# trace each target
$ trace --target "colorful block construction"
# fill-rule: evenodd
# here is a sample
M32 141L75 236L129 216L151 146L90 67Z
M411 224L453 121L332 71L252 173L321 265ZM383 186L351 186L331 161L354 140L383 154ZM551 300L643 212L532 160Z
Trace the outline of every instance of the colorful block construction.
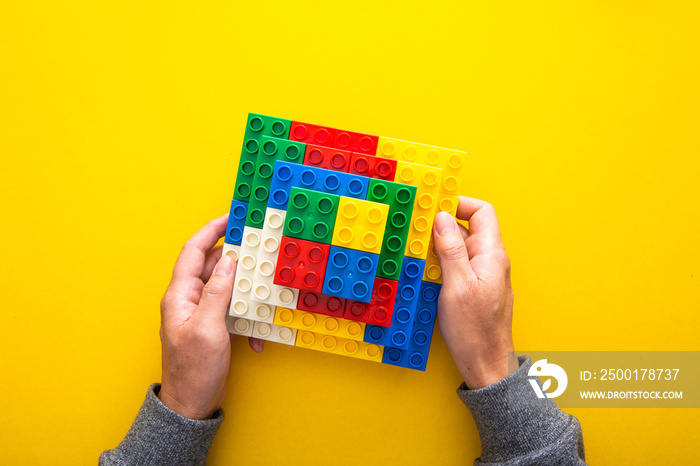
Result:
M238 261L237 273L226 325L230 333L417 370L426 370L442 275L432 243L432 226L435 214L441 210L456 215L459 194L463 194L466 177L466 152L250 113L248 117L223 249Z

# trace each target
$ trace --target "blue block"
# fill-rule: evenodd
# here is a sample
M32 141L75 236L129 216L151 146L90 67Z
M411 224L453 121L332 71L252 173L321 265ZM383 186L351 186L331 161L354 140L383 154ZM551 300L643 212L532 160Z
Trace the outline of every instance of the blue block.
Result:
M322 290L323 294L340 297L363 302L370 302L379 259L380 255L336 246L331 246Z
M293 186L320 192L366 200L369 183L369 177L333 171L289 162L276 161L268 201L268 207L286 210L291 188Z
M365 342L377 344L400 349L408 349L410 341L410 337L414 322L423 273L426 261L409 257L404 257L398 285L393 317L390 327L385 327L367 324L364 337Z
M230 212L226 229L225 238L225 243L241 245L242 238L248 207L248 202L233 199L231 203Z
M383 363L424 371L426 367L437 313L438 298L441 285L422 281L417 306L417 311L412 330L409 344L407 349L402 349L391 347L385 347Z

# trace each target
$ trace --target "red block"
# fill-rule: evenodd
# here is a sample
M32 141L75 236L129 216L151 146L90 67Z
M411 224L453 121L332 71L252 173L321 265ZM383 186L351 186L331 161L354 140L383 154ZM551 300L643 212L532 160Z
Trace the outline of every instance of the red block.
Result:
M359 153L352 153L348 171L350 173L390 181L394 181L395 172L396 172L397 161L380 157L367 155Z
M378 136L374 136L366 134L340 130L336 130L335 137L333 143L333 147L366 154L371 155L375 155L377 150L378 140Z
M321 292L323 287L323 279L327 265L330 248L330 245L304 240L282 236L274 280L274 284L310 291Z
M398 285L398 281L376 277L374 283L373 290L370 302L366 303L348 300L346 304L345 311L343 317L347 319L385 327L389 327L391 324Z
M342 130L316 125L293 121L291 127L289 139L291 140L349 151L362 153L375 156L379 137L366 134Z
M300 291L297 309L335 317L342 318L345 310L346 303L346 299L344 298L329 296L324 294L307 291Z
M303 164L313 166L320 168L338 171L342 172L346 172L350 162L352 153L344 150L310 144L307 144Z
M333 147L333 141L336 135L336 130L332 128L292 121L289 139L291 140L328 147Z

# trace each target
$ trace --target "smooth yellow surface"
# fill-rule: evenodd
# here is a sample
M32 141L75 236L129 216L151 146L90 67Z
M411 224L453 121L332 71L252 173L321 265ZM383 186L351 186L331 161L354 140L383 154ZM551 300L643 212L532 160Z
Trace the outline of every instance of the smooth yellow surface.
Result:
M150 383L160 379L159 301L182 243L207 220L228 211L248 111L468 151L467 193L495 204L513 266L515 344L518 350L698 350L700 303L699 72L700 8L696 2L499 2L303 4L294 2L153 3L149 2L23 2L0 4L0 178L2 323L0 327L1 383L0 462L8 464L94 464L100 451L117 445L129 427ZM242 337L235 340L226 419L211 449L210 464L357 464L468 464L481 452L475 424L454 393L460 379L438 331L425 373L269 343L263 355L253 354ZM698 410L578 410L590 464L692 464L698 462Z

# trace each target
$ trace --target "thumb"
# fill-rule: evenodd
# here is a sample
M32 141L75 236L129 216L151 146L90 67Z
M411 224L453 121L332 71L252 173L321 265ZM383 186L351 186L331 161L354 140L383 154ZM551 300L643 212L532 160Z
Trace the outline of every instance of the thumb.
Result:
M471 267L465 243L456 221L448 212L439 212L435 218L433 229L433 240L435 248L440 264L444 281L458 281L464 284L464 279L473 275L474 273Z
M233 257L225 253L217 263L209 280L203 290L201 299L197 309L198 318L206 320L210 320L214 323L219 323L223 325L224 321L232 295L235 271L235 263Z

